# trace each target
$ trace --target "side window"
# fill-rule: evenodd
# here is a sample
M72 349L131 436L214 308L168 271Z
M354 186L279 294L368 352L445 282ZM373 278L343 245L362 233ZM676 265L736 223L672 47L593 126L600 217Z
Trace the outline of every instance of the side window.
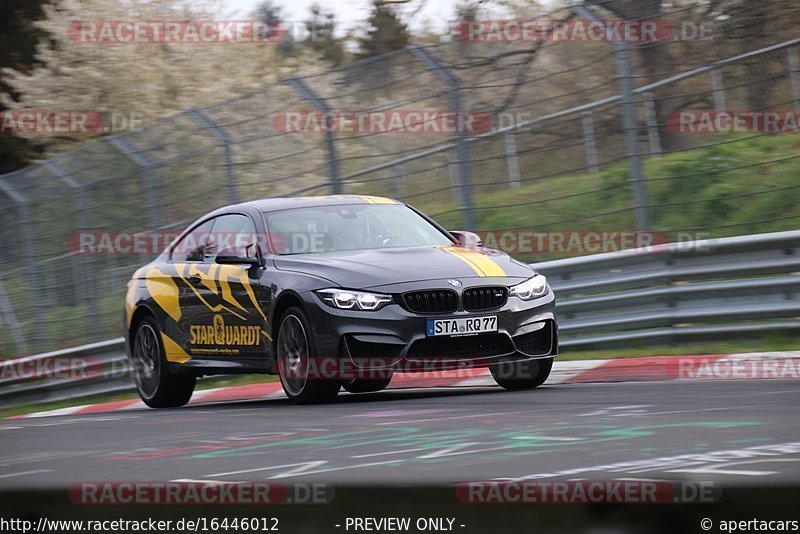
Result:
M203 223L196 227L183 237L174 247L171 254L171 260L178 263L185 262L202 262L210 243L211 235L211 230L214 223L213 219Z
M244 215L235 214L216 217L212 232L214 248L206 250L205 261L213 262L218 252L225 250L233 250L239 255L249 257L255 257L258 240L254 224L250 218Z

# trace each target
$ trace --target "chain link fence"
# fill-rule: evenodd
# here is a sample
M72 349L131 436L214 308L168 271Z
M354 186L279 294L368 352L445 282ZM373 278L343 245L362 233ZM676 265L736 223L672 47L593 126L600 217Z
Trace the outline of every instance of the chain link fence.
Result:
M790 21L800 15L800 7L786 1L784 10L753 7L735 17L721 17L697 5L675 3L660 13L658 23L669 29L669 37L647 44L624 42L484 41L456 38L444 44L414 47L300 78L294 78L256 92L159 120L138 131L96 138L69 151L0 178L0 230L5 245L0 266L0 354L12 357L119 336L125 284L134 270L151 259L153 254L83 253L80 247L82 235L181 231L190 221L219 206L255 198L340 193L396 197L425 211L448 227L488 233L529 232L555 234L655 231L670 237L686 231L703 238L793 229L800 214L800 138L751 128L748 132L704 134L676 128L676 114L686 110L800 111L800 40ZM343 111L359 115L399 112L456 112L489 117L491 126L471 132L332 131L327 127L287 131L287 114L299 113L306 117ZM564 21L609 18L608 2L594 2L548 14L547 19ZM572 250L535 247L509 251L524 260L535 261L589 253L585 247Z

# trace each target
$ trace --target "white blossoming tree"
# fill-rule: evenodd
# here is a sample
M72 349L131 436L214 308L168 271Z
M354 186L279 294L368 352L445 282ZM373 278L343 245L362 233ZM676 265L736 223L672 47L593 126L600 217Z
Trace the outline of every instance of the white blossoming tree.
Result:
M36 58L41 63L28 74L5 68L1 75L4 82L20 97L16 100L5 94L0 97L5 106L13 110L29 109L88 110L103 112L136 113L143 116L146 123L185 108L200 106L267 86L286 76L321 70L325 66L312 52L304 50L286 57L275 43L188 44L184 43L81 43L70 30L77 21L203 21L228 19L217 2L185 2L177 0L55 0L44 7L46 18L35 24L46 34L38 46ZM51 137L38 140L49 145L51 151L65 148L64 138L55 140Z

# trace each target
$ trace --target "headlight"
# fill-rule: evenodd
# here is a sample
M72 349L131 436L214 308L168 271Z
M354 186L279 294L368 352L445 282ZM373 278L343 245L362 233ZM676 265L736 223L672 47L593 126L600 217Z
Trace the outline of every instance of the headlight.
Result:
M338 289L325 289L317 292L321 299L327 304L335 308L348 310L351 309L363 311L375 311L394 301L392 297L388 295L379 294Z
M545 276L536 274L536 276L522 283L515 286L510 289L510 295L515 296L523 300L527 301L537 297L543 296L547 291L547 281Z

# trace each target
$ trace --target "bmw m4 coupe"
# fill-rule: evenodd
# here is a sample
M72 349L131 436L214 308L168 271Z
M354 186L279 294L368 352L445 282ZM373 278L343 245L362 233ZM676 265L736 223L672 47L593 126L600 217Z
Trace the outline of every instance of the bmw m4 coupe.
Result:
M318 403L333 400L342 388L353 393L379 391L388 385L394 373L488 367L497 383L507 389L536 388L546 380L559 349L555 297L545 278L531 267L498 251L483 248L477 235L467 232L450 232L411 206L381 197L341 195L335 196L260 200L221 208L195 221L152 262L138 270L129 282L125 303L125 338L139 395L147 405L155 408L183 406L190 400L198 377L223 374L254 373L278 374L286 396L299 403Z

